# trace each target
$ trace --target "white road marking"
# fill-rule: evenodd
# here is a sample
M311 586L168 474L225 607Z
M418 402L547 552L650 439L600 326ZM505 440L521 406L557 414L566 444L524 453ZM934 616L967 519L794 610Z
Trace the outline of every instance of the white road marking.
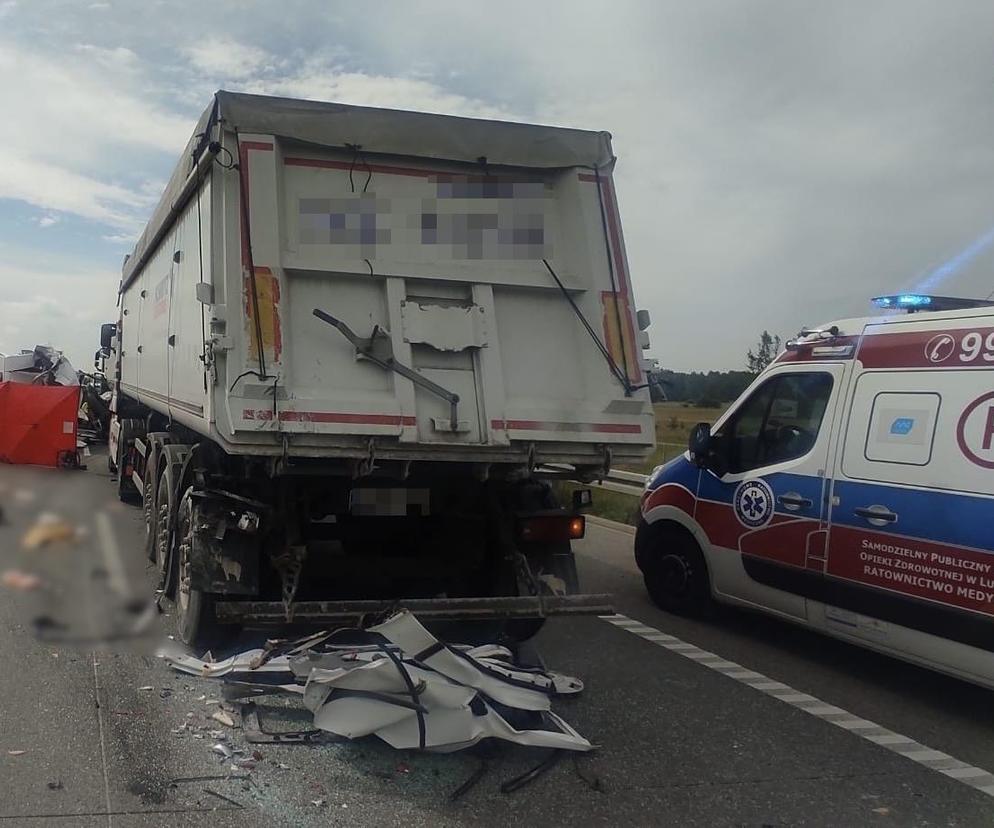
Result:
M941 751L935 750L912 739L884 728L873 722L853 715L842 709L736 664L726 661L720 656L622 615L600 616L605 621L745 685L873 743L994 798L994 774L984 769L967 764Z
M110 520L106 512L100 511L95 515L95 520L99 544L101 549L108 574L109 585L119 595L123 597L128 594L128 582L123 563Z
M102 696L102 690L98 674L98 663L96 653L92 653L91 656L98 727L105 803L108 828L112 828L113 822L107 759L106 741L102 707L105 700Z

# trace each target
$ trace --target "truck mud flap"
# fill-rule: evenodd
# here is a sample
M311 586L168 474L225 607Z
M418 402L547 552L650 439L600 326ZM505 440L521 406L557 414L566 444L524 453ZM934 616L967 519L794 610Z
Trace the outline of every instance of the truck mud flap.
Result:
M434 599L319 601L305 601L293 603L292 614L293 622L314 623L339 622L381 617L403 608L426 620L499 620L521 618L541 618L560 615L607 615L615 613L609 594L581 594L562 596L523 596ZM215 604L216 617L220 623L286 623L287 611L282 602L234 601L220 601Z

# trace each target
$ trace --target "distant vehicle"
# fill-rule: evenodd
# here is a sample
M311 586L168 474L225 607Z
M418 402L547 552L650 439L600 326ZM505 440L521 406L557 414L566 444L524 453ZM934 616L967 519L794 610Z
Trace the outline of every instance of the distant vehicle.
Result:
M994 307L982 302L907 295L875 299L877 306L928 312L843 321L800 335L713 426L699 424L691 436L689 452L652 472L643 495L635 552L650 595L663 609L691 613L711 600L758 609L854 642L994 689Z
M148 555L159 567L164 591L176 595L180 636L200 645L241 623L296 621L350 624L414 599L421 618L512 618L532 632L541 618L557 612L594 612L606 602L579 595L570 541L584 534L583 516L557 502L538 465L558 462L591 479L612 465L647 458L654 441L653 417L641 361L648 316L635 310L611 172L614 160L609 134L219 92L201 118L135 251L124 263L118 322L105 325L96 362L113 365L114 393L110 444L121 497L144 503Z

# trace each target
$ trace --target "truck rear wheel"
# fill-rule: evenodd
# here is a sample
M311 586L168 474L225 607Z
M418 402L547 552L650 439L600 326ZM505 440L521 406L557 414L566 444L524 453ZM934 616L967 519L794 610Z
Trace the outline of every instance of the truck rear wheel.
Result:
M197 507L190 487L184 493L180 501L176 521L176 545L178 568L178 578L175 601L178 633L184 643L198 650L221 647L233 640L239 631L238 626L218 624L214 607L215 595L192 587L191 552L193 547Z
M659 608L672 613L691 616L705 614L712 604L709 574L703 554L694 538L682 527L669 523L649 524L641 520L636 532L635 547L636 562L643 574L644 583L651 599Z

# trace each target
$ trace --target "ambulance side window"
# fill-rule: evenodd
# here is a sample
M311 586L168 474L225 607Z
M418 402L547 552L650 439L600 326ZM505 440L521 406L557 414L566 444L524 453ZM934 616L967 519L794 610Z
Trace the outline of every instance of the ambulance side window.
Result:
M792 372L773 377L758 387L718 432L718 444L725 455L729 472L738 473L799 458L805 455L814 447L833 386L832 376L824 372Z

